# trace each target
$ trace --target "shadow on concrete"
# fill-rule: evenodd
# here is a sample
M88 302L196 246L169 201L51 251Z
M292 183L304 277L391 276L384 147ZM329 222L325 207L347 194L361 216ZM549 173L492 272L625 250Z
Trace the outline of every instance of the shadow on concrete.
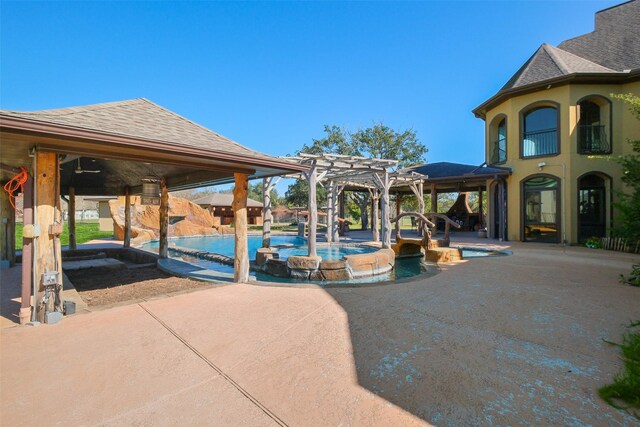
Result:
M0 324L2 328L7 327L14 326L19 324L19 318L18 314L21 306L21 265L19 264L11 268L0 270Z

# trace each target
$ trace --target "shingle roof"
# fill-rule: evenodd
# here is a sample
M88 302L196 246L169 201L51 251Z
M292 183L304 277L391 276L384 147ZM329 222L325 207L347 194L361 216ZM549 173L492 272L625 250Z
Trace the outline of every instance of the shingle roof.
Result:
M0 115L27 119L118 135L193 147L219 152L230 153L268 160L277 160L276 158L257 152L187 119L144 98L75 107L27 112L0 110Z
M501 90L523 86L575 73L616 73L616 71L602 66L568 52L545 43L533 55L514 75L503 87Z
M446 162L437 162L411 168L414 171L428 176L428 180L433 180L462 177L478 177L485 176L506 175L510 174L510 169L506 168L501 168L463 164Z
M599 81L609 83L629 79L636 79L640 73L640 0L634 0L596 12L594 32L564 41L557 48L544 43L507 82L495 95L474 110L475 115L483 118L487 109L516 93L533 90L548 83L561 82L576 79Z
M215 193L210 195L200 198L193 200L193 203L200 205L223 206L228 207L232 207L233 198L233 194L223 193ZM261 202L248 198L247 201L247 207L263 207L263 204Z
M595 16L595 30L590 33L564 41L557 47L593 62L617 71L622 71L640 68L640 1L634 0L597 12Z

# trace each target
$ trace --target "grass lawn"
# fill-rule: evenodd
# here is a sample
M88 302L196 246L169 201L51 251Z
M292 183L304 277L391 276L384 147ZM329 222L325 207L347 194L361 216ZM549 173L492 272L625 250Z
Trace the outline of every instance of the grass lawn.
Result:
M95 222L76 222L76 238L77 244L82 244L94 239L107 238L114 236L112 231L99 231L99 225L97 221ZM22 249L22 240L23 224L16 224L16 249ZM61 243L63 245L68 245L69 240L68 223L64 223L63 228L63 232L60 237Z

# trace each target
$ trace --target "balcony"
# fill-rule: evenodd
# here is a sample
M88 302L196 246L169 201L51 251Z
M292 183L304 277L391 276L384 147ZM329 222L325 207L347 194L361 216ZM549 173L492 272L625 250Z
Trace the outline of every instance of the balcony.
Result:
M611 147L606 135L605 125L578 125L578 154L611 154Z
M490 164L498 164L506 162L506 149L501 148L501 141L504 146L504 140L499 141L495 141L491 143L492 150L490 158Z
M553 155L558 153L558 146L557 129L549 129L523 133L522 150L522 157L536 157L540 156Z

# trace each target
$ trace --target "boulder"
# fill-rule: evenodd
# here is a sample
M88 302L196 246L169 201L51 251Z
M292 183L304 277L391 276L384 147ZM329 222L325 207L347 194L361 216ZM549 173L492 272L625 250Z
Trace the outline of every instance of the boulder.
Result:
M313 257L303 256L290 256L287 260L287 265L290 269L305 270L318 270L322 258L318 256Z
M210 212L183 198L174 197L169 195L169 220L174 223L169 225L169 236L213 235L217 233L213 217ZM134 195L131 199L131 235L133 242L137 244L158 238L159 230L159 206L140 205L140 197ZM124 197L120 197L109 202L111 215L114 221L114 235L116 239L123 240L124 236L125 210Z
M272 259L268 259L266 263L266 271L267 273L277 277L289 277L289 272L287 266L287 260Z
M342 269L320 270L324 279L324 280L328 281L349 280L352 278L350 273L348 269L344 268Z

